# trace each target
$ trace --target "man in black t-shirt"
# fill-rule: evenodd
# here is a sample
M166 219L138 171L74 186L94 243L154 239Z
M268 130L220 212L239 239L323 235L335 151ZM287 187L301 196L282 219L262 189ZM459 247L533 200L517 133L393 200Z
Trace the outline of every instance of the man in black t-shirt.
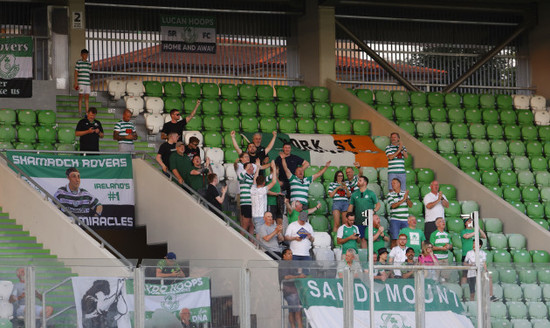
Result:
M162 144L159 148L156 158L157 163L161 166L163 172L167 173L170 169L170 164L169 166L170 158L171 154L176 151L175 146L179 136L177 133L173 132L168 134L168 140Z
M181 115L179 109L174 109L170 111L170 115L171 119L169 122L164 123L163 127L161 131L161 138L166 140L169 133L174 132L178 133L179 137L178 141L182 140L183 131L188 123L195 115L197 110L200 105L200 100L197 100L196 106L190 114L190 115L183 119L181 119Z
M88 112L87 117L79 121L76 127L75 136L80 137L80 151L99 151L99 139L104 137L102 125L99 121L95 119L98 110L94 107L90 107Z
M185 154L191 159L192 161L195 156L199 156L200 158L200 150L199 145L200 141L197 137L193 136L189 138L189 141L187 145L186 144L186 149L184 153Z
M216 186L219 182L217 175L214 173L210 173L207 177L208 184L205 196L206 200L221 211L222 209L222 205L224 201L227 190L227 185L221 188L222 194L220 195L218 190Z

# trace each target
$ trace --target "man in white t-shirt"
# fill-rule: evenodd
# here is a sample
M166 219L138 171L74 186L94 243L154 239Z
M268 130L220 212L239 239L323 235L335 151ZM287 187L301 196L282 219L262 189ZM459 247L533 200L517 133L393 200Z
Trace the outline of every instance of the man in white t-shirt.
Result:
M258 235L259 227L264 224L264 215L267 210L267 196L270 192L268 191L276 184L276 180L272 178L270 183L266 187L266 177L258 175L259 171L258 169L255 174L255 182L251 188L252 212L252 217L255 231ZM272 177L276 176L277 173L274 161L271 162Z
M310 251L312 244L314 240L313 234L314 230L310 223L306 222L306 218L302 215L298 220L288 225L285 235L285 240L290 242L290 248L292 252L293 256L293 260L298 261L311 261Z
M439 184L437 180L433 180L430 185L430 192L424 196L423 202L425 206L425 225L424 229L425 239L429 240L432 233L437 229L435 223L436 219L440 217L443 218L445 217L445 208L449 208L449 203L447 199L439 189Z
M397 245L393 248L391 250L389 254L389 264L399 264L404 263L407 259L406 253L407 235L403 234L400 234L397 240ZM396 269L394 272L394 278L401 278L402 274L401 270Z

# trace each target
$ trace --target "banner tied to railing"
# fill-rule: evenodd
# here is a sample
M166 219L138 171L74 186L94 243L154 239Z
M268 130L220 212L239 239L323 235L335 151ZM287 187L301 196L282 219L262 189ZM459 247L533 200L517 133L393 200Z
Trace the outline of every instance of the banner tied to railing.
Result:
M341 279L297 279L295 282L301 302L310 324L314 328L332 327L331 328L343 327L343 284ZM375 282L374 289L375 311L375 327L384 328L391 328L395 327L404 328L415 326L415 288L413 279L389 279L384 282ZM441 323L445 323L444 327L465 328L473 328L472 324L466 315L462 304L455 292L436 282L426 279L425 284L425 322L427 328L442 328ZM367 282L356 279L354 283L354 327L364 328L369 327L370 319L370 308L369 299L370 293Z
M72 156L49 154L42 154L8 151L8 159L30 177L41 187L53 196L71 212L92 228L111 229L133 229L135 208L134 186L131 154L123 154L88 156Z
M77 313L78 328L99 328L108 327L129 328L133 326L135 307L135 298L133 281L119 278L93 277L72 277L72 283ZM210 279L207 277L198 277L196 278L186 278L168 285L145 284L144 292L146 327L167 327L182 326L182 322L198 324L211 322Z
M30 37L6 37L0 38L0 97L32 97L33 60L33 39Z

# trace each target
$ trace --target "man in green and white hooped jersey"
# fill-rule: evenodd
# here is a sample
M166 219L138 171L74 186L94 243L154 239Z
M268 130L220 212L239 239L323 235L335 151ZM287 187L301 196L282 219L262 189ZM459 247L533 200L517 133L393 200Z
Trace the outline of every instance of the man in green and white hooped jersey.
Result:
M445 227L446 223L444 218L440 217L436 219L436 224L437 230L431 234L430 241L433 246L433 252L437 259L440 265L447 265L449 262L449 252L452 248L452 245L450 235L445 231ZM440 271L440 275L443 281L449 279L451 271L447 270L442 270L444 271Z
M122 120L116 123L113 132L113 139L118 141L119 151L124 152L134 152L134 142L137 138L136 128L133 122L129 121L132 115L131 110L125 109Z
M74 78L74 88L79 91L78 107L79 113L79 117L82 117L81 108L82 102L82 98L86 99L85 100L85 109L87 114L89 108L89 95L91 91L90 80L90 74L92 69L92 65L88 60L89 53L87 49L81 49L81 59L77 61L75 65Z
M390 206L390 226L391 248L395 247L399 234L400 230L408 226L407 219L408 221L408 210L413 204L408 195L410 190L402 191L399 179L395 178L391 181L392 189L388 194L386 198L389 206Z
M408 156L407 149L401 144L399 133L393 132L390 136L390 140L391 144L386 147L385 151L388 161L388 189L391 191L392 187L391 183L394 178L398 178L401 183L401 190L406 190L406 181L405 160Z
M310 177L304 177L304 170L302 167L298 167L295 172L295 174L292 174L287 165L286 160L286 156L282 153L280 153L283 168L287 177L289 181L290 187L290 198L291 202L298 201L303 204L303 209L308 209L308 197L309 187L312 182L323 174L327 169L331 162L329 160L321 170Z

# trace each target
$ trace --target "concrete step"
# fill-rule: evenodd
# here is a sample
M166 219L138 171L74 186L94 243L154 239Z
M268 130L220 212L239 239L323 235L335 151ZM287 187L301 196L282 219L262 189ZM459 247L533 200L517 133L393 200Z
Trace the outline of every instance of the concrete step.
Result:
M10 219L6 217L1 217L0 215L0 224L5 225L11 225L16 224L16 221L14 219Z
M68 123L72 124L73 128L75 128L77 123L78 123L78 118L68 117L59 117L58 116L57 121L58 124L63 123ZM105 118L103 119L98 119L101 123L104 126L109 125L113 125L119 121L119 119L113 118Z
M24 255L49 255L50 251L46 249L23 249L17 248L13 249L4 249L0 248L0 257L4 256L5 255L13 255L17 254Z
M75 101L71 100L64 100L66 99L61 100L57 99L59 100L56 100L56 106L71 106L76 105L76 108L78 108L78 100ZM101 107L102 105L102 103L101 102L93 101L89 101L89 107ZM84 101L82 104L82 108L84 109Z
M28 236L29 234L29 232L28 231L14 230L9 230L1 231L0 229L0 237L4 236L9 237L9 236L13 237L20 236Z
M35 237L27 236L0 236L0 244L3 243L15 243L20 242L25 243L36 242L36 238Z
M56 95L56 102L57 100L66 101L78 101L79 96L77 94L76 96L72 95ZM96 97L94 96L89 96L89 101L96 101Z
M58 105L56 106L57 110L57 115L59 115L59 113L63 113L67 112L70 113L78 112L78 104L76 103L74 104L70 104ZM98 114L103 113L110 113L110 109L106 107L99 106L97 107L96 107Z
M1 250L10 249L34 249L39 248L39 249L43 248L43 244L34 242L35 243L21 243L18 242L14 243L0 243L0 253L2 251Z
M12 224L0 224L0 232L3 231L21 230L22 230L22 225Z

